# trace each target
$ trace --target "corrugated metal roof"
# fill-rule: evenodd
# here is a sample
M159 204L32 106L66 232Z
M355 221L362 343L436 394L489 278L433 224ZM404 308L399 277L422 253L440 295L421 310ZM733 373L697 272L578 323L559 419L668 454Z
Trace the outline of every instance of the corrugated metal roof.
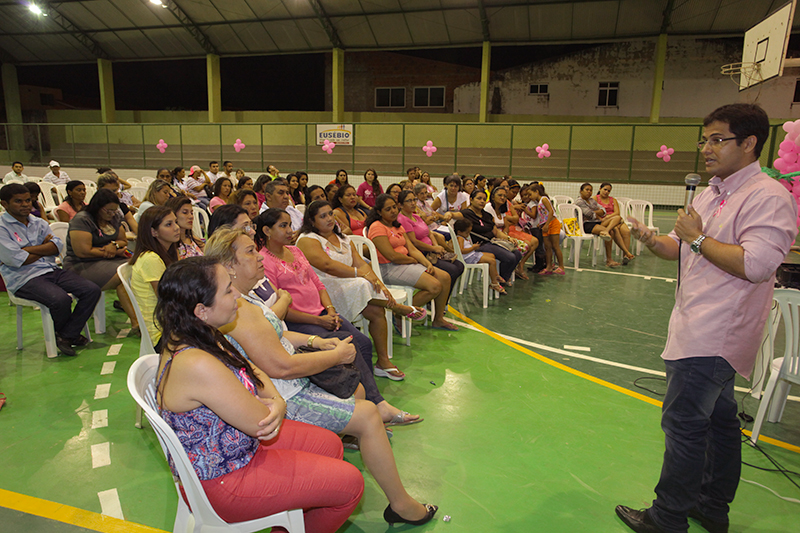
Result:
M742 35L744 31L784 4L785 0L487 0L164 0L166 9L145 0L37 0L48 16L37 16L14 0L0 0L0 58L22 64L33 64L93 61L100 56L120 61L137 60L195 58L213 51L223 56L321 52L338 45L349 50L385 50L478 45L488 38L494 44L543 44L608 41L659 35L664 22L665 9L673 5L667 32L673 35L712 36Z

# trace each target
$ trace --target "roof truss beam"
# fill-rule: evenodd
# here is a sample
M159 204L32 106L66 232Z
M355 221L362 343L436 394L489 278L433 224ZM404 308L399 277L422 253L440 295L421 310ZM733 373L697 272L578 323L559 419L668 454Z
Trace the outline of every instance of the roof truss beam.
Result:
M320 23L323 27L333 47L343 49L343 45L337 31L330 18L323 7L318 0L308 0Z
M180 23L180 27L189 32L192 36L208 54L212 54L219 55L219 51L208 37L174 0L167 1L167 8ZM159 26L158 28L163 28L169 26Z
M51 5L44 4L41 8L49 16L50 20L60 27L77 40L96 57L99 58L111 60L111 55L96 41L87 33L76 25Z

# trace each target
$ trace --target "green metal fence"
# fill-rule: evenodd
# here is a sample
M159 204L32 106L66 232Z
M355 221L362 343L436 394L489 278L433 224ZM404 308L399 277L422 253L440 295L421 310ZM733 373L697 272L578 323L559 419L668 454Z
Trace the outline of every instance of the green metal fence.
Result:
M404 175L407 167L419 166L434 176L481 173L490 176L510 174L517 178L576 181L589 179L622 183L675 183L688 173L703 170L696 144L703 130L699 125L593 124L358 123L354 125L354 145L338 145L330 156L316 145L316 125L312 123L140 124L1 124L0 161L7 163L18 159L30 164L46 164L51 159L57 159L63 166L103 166L150 169L198 164L205 168L210 160L229 160L252 175L260 174L271 163L285 173L301 169L314 173L332 173L341 168L359 176L368 168L375 168L379 174ZM775 125L762 156L762 166L774 160L777 148L776 135L783 136L779 125ZM665 163L655 155L663 144L676 150L670 162ZM545 143L549 144L551 157L540 159L534 149ZM422 148L429 139L439 150L429 159ZM156 146L162 138L169 145L163 155ZM240 138L247 147L237 153L233 146Z

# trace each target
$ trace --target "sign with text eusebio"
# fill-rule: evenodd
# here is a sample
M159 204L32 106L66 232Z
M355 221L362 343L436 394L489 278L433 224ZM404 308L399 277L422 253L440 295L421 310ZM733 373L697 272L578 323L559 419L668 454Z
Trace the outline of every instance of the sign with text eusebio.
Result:
M316 124L316 145L323 145L325 140L336 143L338 145L353 145L353 124Z

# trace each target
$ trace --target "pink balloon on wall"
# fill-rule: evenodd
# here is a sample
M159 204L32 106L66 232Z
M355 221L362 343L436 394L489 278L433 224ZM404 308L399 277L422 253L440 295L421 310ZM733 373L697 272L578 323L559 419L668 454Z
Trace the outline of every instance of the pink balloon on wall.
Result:
M422 148L423 151L426 152L427 157L432 157L433 153L437 152L437 147L433 145L433 142L429 140Z
M162 154L165 153L166 149L167 149L168 145L164 140L165 139L160 139L156 147Z
M244 149L246 146L242 141L242 140L237 138L235 143L233 144L234 148L237 153Z

